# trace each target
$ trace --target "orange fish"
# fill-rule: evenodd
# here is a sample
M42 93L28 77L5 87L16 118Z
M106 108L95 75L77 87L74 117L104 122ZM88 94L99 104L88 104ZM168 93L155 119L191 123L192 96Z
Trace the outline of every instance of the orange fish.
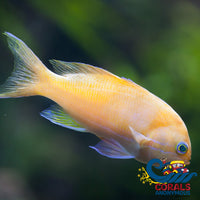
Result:
M154 158L165 159L168 161L177 160L183 160L188 165L191 158L191 144L187 129L184 123L177 113L165 102L142 87L130 80L116 76L105 70L89 65L80 63L66 62L55 60L50 61L55 70L55 73L46 68L33 52L27 47L25 43L13 35L6 32L5 35L7 36L9 47L14 55L15 61L15 68L11 75L7 80L0 91L0 98L18 97L38 95L44 96L54 101L58 104L51 107L41 112L42 116L54 123L77 131L86 132L91 132L102 140L96 145L91 147L102 155L112 158L118 158L123 159L134 158L139 161L145 163Z

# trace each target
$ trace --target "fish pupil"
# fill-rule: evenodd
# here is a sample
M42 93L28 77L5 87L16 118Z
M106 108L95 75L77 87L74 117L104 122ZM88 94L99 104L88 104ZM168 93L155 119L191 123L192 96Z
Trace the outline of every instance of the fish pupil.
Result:
M186 150L186 147L183 145L180 146L180 151L183 152L187 151Z

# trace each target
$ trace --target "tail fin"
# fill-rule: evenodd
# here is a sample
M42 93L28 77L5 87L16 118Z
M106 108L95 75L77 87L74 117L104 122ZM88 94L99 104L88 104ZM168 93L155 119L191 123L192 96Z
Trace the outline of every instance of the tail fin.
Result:
M8 45L14 56L14 70L11 75L1 87L0 90L0 98L19 97L24 96L28 96L37 95L37 83L39 83L39 80L42 73L46 68L43 64L24 42L10 33L6 32L4 33L7 37Z

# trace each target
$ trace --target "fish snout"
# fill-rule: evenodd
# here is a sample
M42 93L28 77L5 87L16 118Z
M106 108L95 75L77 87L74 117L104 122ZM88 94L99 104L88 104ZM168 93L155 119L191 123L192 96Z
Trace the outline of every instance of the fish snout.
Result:
M183 162L186 164L184 165L189 165L190 163L190 161L188 160Z

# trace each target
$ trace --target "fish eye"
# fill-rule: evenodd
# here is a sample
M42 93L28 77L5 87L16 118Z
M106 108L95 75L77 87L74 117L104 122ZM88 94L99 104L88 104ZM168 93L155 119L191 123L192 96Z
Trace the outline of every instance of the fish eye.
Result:
M186 153L188 149L188 145L186 143L182 142L180 142L177 146L177 153L181 154L185 154Z

